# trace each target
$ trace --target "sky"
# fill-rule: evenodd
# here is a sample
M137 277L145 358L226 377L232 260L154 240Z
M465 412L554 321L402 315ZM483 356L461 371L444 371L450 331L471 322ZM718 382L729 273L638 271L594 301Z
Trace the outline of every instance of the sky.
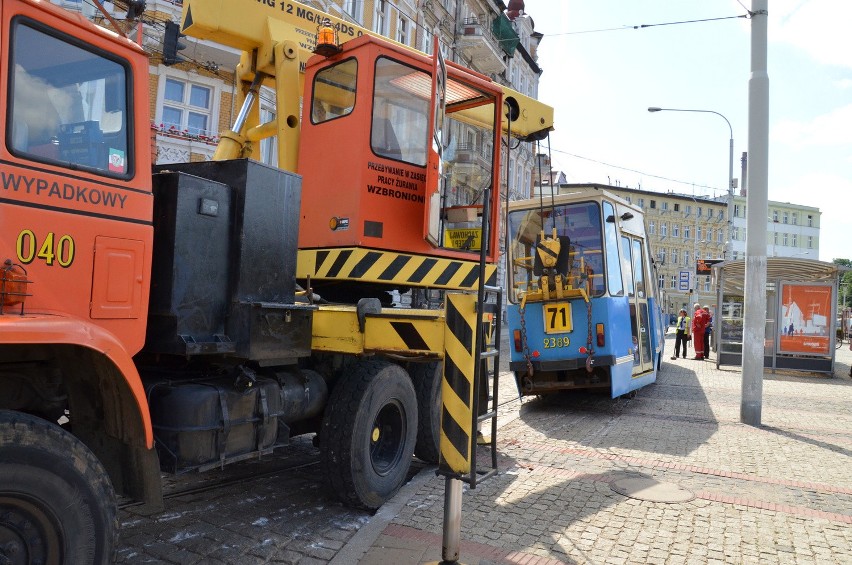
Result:
M734 139L734 178L741 178L741 154L748 150L748 85L751 69L751 19L741 18L751 7L751 0L526 0L526 12L544 36L538 50L538 63L543 70L539 86L539 99L555 108L555 129L549 140L554 167L565 172L569 183L596 182L654 191L709 196L723 195L727 185L731 131ZM769 149L768 200L818 207L821 213L819 260L852 259L852 50L852 0L768 0ZM694 112L647 112L649 106L713 111L723 115ZM711 19L716 21L677 23Z

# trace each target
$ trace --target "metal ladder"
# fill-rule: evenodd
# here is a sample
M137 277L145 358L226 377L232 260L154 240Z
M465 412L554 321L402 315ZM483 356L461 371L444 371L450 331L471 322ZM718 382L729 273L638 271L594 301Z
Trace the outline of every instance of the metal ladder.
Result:
M498 471L497 458L497 418L499 379L499 349L502 325L503 289L499 286L488 285L485 276L487 245L490 240L490 216L492 189L484 191L483 202L483 215L480 257L480 275L477 293L477 307L478 321L474 341L475 346L474 355L475 363L474 372L473 429L478 430L481 423L490 421L490 448L491 456L490 467L477 469L477 443L478 433L471 434L471 470L467 481L471 489L475 488L477 483L496 475ZM491 328L491 335L487 336L489 324ZM487 390L490 381L491 391ZM494 296L494 302L488 301Z

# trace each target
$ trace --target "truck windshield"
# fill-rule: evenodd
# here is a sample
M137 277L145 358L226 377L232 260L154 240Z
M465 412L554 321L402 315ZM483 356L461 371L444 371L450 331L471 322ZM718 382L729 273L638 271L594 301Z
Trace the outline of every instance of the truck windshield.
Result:
M128 152L127 69L120 63L29 25L25 20L19 20L13 28L10 87L6 134L7 145L14 154L39 161L63 165L69 168L89 170L110 176L126 177L130 174Z

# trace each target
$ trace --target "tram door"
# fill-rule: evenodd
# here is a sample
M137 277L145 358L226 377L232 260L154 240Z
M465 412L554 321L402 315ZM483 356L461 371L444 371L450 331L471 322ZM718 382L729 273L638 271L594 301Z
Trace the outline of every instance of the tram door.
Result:
M653 360L651 342L648 298L649 286L653 281L646 280L646 266L647 258L644 253L645 247L641 238L623 233L621 237L621 244L623 272L628 293L634 356L632 373L636 375L651 371L653 367Z

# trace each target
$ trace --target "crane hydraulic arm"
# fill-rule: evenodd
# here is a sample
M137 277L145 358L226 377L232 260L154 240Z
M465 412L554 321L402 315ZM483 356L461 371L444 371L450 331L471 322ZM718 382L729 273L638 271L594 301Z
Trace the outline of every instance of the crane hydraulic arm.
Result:
M237 73L239 78L247 84L275 80L279 118L275 124L259 124L256 115L249 116L244 131L230 132L224 135L215 159L232 158L243 154L245 145L275 134L279 140L279 166L294 172L298 160L299 102L306 62L313 55L319 23L327 22L336 30L341 43L364 35L383 36L333 15L291 0L183 0L182 32L199 39L220 43L244 51ZM530 140L539 139L553 128L553 108L505 86L499 86L515 120L510 123L504 114L502 129L517 138Z

